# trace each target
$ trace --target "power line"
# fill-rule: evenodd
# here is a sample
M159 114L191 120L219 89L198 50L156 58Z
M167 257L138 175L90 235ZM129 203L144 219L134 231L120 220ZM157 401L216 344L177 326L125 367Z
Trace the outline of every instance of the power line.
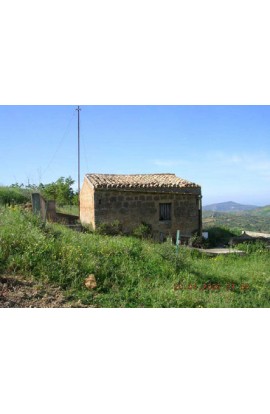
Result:
M85 162L87 168L87 172L90 172L89 167L89 162L87 154L87 148L84 135L82 133L81 135L81 139L82 137L81 141L83 146L83 151Z
M53 155L45 168L41 173L42 176L48 169L51 165L54 160L57 153L60 149L63 143L67 133L68 133L73 119L75 115L75 112L73 112L70 118L67 126L65 130L63 135L59 141L59 142Z

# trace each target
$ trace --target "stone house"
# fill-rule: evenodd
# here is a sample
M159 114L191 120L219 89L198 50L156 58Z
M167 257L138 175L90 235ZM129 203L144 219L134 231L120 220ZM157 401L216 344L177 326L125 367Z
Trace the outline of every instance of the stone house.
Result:
M80 219L82 223L91 225L95 229L100 223L111 223L117 220L121 224L123 232L129 234L142 223L150 225L155 239L160 240L168 236L174 238L177 230L180 230L181 238L188 238L196 233L201 235L202 225L201 186L167 173L161 174L117 175L113 174L86 174L80 194Z

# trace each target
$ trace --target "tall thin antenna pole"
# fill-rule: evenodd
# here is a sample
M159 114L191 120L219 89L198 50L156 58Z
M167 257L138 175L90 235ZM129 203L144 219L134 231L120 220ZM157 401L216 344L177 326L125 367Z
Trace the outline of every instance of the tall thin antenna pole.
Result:
M78 111L78 200L79 214L80 216L80 113L81 109L79 105L76 110Z

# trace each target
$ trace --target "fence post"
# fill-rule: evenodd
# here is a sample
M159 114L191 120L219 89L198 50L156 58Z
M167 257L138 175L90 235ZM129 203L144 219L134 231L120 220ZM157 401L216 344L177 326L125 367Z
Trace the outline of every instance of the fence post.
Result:
M179 250L180 240L180 230L177 230L176 237L176 252L177 254Z

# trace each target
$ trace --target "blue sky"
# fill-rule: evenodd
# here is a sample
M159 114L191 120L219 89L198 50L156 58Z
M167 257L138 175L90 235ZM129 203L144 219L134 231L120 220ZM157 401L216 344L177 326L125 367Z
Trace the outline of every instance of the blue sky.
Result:
M81 106L81 179L87 172L126 174L143 173L170 172L202 185L203 205L215 202L230 201L260 205L270 204L270 106ZM0 142L1 146L0 169L0 184L9 185L15 182L24 183L52 182L61 176L71 176L77 181L77 115L76 106L0 106Z

